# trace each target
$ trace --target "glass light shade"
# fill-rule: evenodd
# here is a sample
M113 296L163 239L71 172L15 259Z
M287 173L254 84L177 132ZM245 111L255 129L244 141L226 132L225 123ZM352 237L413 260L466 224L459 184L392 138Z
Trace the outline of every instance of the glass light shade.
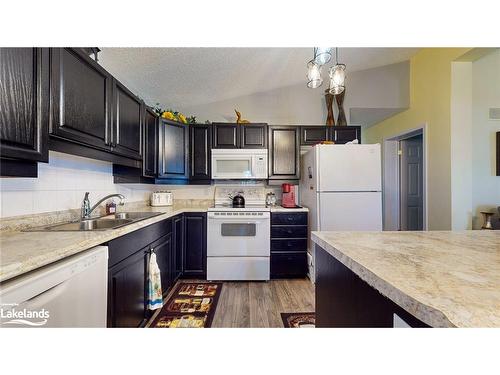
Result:
M319 66L323 65L327 63L331 60L332 55L331 54L331 49L329 46L328 48L322 47L315 47L314 50L314 60Z
M323 80L321 77L321 66L320 66L312 60L307 65L307 77L308 81L307 86L310 88L317 88L321 86L323 82Z
M329 69L330 85L330 94L337 95L343 92L345 88L345 79L346 75L345 72L346 66L343 64L337 64Z

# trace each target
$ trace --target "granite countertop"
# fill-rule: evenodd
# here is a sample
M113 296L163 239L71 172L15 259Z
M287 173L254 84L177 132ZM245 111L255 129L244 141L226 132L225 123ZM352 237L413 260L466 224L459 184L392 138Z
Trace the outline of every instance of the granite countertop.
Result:
M359 276L363 280L411 314L430 326L437 327L500 327L500 231L473 231L455 232L434 231L430 232L312 232L312 240Z
M205 212L213 203L196 205L178 205L163 207L140 206L128 211L143 212L159 212L163 214L115 229L99 231L92 231L52 232L48 231L32 232L13 231L0 233L0 282L4 281L78 253L144 227L184 212Z

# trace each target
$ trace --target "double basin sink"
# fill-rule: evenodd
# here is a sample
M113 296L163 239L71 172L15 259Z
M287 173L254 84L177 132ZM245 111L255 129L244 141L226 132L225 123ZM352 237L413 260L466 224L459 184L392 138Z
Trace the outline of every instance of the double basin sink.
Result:
M114 229L130 224L156 216L161 214L161 212L123 212L102 217L86 219L83 219L79 221L55 224L47 226L29 229L28 231L97 231L101 230Z

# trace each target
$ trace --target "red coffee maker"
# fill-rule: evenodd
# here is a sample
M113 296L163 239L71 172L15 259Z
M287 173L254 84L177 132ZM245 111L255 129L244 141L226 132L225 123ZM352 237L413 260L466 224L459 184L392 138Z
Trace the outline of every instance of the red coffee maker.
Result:
M283 184L282 185L282 207L289 208L294 208L296 207L295 198L295 186L291 184L285 183Z

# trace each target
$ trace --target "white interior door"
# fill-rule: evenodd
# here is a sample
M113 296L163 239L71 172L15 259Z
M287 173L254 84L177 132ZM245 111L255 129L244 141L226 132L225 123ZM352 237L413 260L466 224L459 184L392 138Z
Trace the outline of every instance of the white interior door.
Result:
M319 159L318 174L319 182L318 191L324 192L331 191L381 191L381 151L380 144L370 144L366 145L323 145L319 146Z
M319 193L319 202L320 222L318 230L325 231L382 231L382 205L381 192L331 192L329 193Z

